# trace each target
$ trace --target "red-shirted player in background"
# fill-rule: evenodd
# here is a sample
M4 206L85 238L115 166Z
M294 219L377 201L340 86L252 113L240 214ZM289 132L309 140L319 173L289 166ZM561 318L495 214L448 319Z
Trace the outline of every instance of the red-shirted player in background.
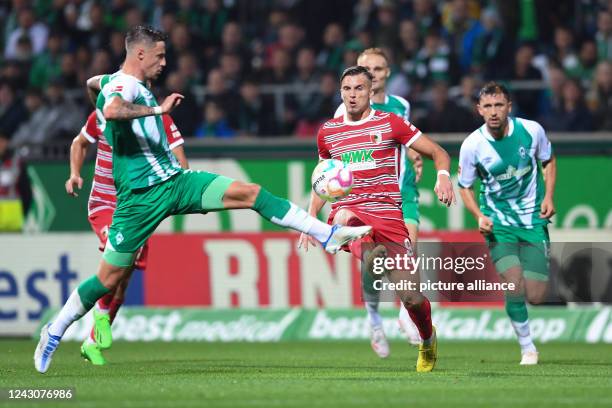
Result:
M92 111L80 133L73 140L70 151L70 178L65 182L65 187L68 194L76 196L75 186L81 189L83 182L80 174L89 145L98 143L97 153L93 183L88 202L88 219L92 228L100 240L100 250L104 250L106 244L108 229L112 222L112 217L116 207L116 191L112 171L112 150L96 123L96 111ZM120 283L116 291L108 293L98 301L94 310L94 325L90 334L81 347L81 355L95 365L105 365L106 361L100 351L110 347L112 340L110 327L123 301L129 280L129 276ZM184 141L180 132L169 115L165 114L162 118L169 146L183 168L188 168L188 164L183 147ZM144 244L136 258L135 268L143 271L146 267L146 261L148 250L148 243Z
M411 254L409 235L403 220L400 191L397 174L399 168L400 146L404 145L433 160L438 173L437 181L434 190L439 200L448 206L456 200L449 175L450 158L444 149L423 134L412 124L396 115L371 109L370 104L372 77L365 67L353 66L345 70L340 79L342 100L346 107L346 114L326 122L319 131L317 141L320 159L335 159L345 161L353 171L354 185L351 193L333 204L328 222L350 225L370 225L374 228L371 235L351 243L347 249L355 256L364 262L364 267L371 269L375 257L394 256L399 252ZM422 339L416 369L420 372L432 371L437 358L437 343L435 329L432 325L430 302L419 291L404 290L396 292L408 311L417 328ZM418 281L418 277L410 274L409 270L387 270L387 277L392 282ZM310 214L315 216L326 202L312 192L309 210ZM307 248L316 242L303 234L300 238L300 246ZM374 249L368 250L367 243L374 244Z

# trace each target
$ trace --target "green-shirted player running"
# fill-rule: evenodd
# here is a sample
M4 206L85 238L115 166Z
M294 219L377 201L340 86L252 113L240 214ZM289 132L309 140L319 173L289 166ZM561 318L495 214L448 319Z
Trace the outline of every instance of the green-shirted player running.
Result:
M549 238L547 226L550 218L555 212L553 197L556 175L556 160L549 141L542 126L534 121L518 118L508 118L512 105L508 91L503 85L491 82L483 87L479 94L478 109L486 123L468 136L461 145L459 164L459 183L461 195L466 207L478 221L479 229L484 235L502 281L514 284L515 290L506 292L505 306L521 348L521 365L533 365L538 363L538 354L531 337L525 300L533 304L541 303L546 293L549 269ZM477 179L481 181L480 206L477 204L472 186Z
M97 98L97 115L99 127L113 149L113 173L117 195L117 205L109 231L107 244L97 274L85 280L74 290L54 321L44 326L34 356L34 364L37 371L45 373L66 329L90 310L97 300L115 288L131 269L137 251L166 217L177 214L186 214L235 209L252 209L273 223L303 232L316 238L328 252L335 253L344 245L369 233L371 226L355 227L331 226L320 221L289 201L275 196L257 184L245 183L208 172L183 170L169 149L160 115L169 112L181 102L183 96L175 93L167 97L160 106L146 84L159 76L165 65L165 34L150 27L138 26L129 30L126 36L126 58L121 70L111 76Z
M376 110L393 113L409 121L410 109L410 103L400 96L386 94L386 82L391 73L388 62L388 58L380 48L370 48L365 50L358 56L357 65L365 67L373 77L372 84L372 94L370 100L370 106ZM402 147L400 158L400 171L399 182L402 198L402 209L404 221L408 230L413 249L415 250L418 239L418 233L419 217L418 202L419 197L417 183L420 179L422 168L422 158L416 151ZM373 288L373 282L370 274L362 273L362 291L370 324L371 345L374 352L383 359L390 354L388 342L384 333L382 319L378 311L379 299L379 291ZM421 342L418 332L405 308L400 306L399 326L412 344L417 345ZM335 112L334 117L344 115L346 110L345 105L341 104Z

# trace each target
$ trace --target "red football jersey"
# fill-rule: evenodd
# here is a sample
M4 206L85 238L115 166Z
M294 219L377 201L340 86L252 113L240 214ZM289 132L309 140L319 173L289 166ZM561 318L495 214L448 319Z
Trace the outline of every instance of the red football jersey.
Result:
M97 126L96 121L96 110L89 114L86 124L82 127L81 134L91 143L98 143L94 177L88 203L88 215L104 209L110 209L114 210L116 207L116 192L112 170L112 149ZM169 115L163 114L162 119L170 150L184 143L181 133Z
M349 122L342 116L327 121L318 132L317 141L320 159L336 159L345 162L353 172L354 184L351 193L333 204L331 209L354 206L384 218L391 217L395 218L402 201L398 179L400 160L400 145L408 147L421 135L420 131L408 121L394 114L373 110L368 117L356 122Z

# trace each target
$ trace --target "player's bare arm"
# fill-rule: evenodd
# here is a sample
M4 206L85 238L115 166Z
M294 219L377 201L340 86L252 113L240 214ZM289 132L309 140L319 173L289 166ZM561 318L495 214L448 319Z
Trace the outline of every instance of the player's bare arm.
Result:
M408 157L411 162L412 162L414 171L415 171L415 181L417 184L420 180L422 175L423 165L423 161L421 155L413 149L409 148L407 151Z
M477 220L478 224L479 231L483 234L488 234L492 232L493 224L492 220L484 215L481 211L476 200L474 192L472 187L468 187L466 188L460 187L459 191L464 204L466 208L473 216Z
M438 144L425 135L423 133L418 139L411 144L410 147L420 154L432 159L438 174L436 183L434 190L440 202L448 206L455 202L455 196L452 184L449 176L450 162L450 158L447 152Z
M100 85L103 75L97 75L90 78L86 81L86 87L88 96L93 105L95 106L98 95L101 89Z
M314 217L316 217L325 204L325 200L321 198L312 190L308 210L308 214ZM318 241L309 235L302 233L300 236L298 243L298 248L303 248L307 252L309 248L309 244L316 246Z
M556 211L554 205L553 199L556 180L556 158L553 154L549 161L542 162L543 172L545 183L545 195L542 202L541 206L541 210L540 217L548 219L554 215Z
M103 109L103 113L106 120L129 120L147 116L160 115L158 114L170 113L175 107L179 105L184 97L183 95L176 93L171 93L159 107L161 109L156 109L156 107L141 105L128 102L117 96L113 97L107 105Z
M184 169L188 169L189 167L188 161L184 151L184 146L180 145L175 147L172 150L172 152L175 156L179 162L180 166Z
M91 143L80 133L73 139L70 150L70 174L69 178L65 183L65 187L67 194L74 197L78 197L75 187L81 189L83 184L83 180L80 174L86 155L88 147Z

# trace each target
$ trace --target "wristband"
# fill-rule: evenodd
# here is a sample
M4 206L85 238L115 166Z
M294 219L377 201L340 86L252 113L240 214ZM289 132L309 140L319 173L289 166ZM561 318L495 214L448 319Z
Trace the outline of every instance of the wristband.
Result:
M156 106L154 107L153 108L153 114L156 115L160 115L164 112L162 112L162 107L160 106Z
M450 173L446 170L439 170L437 173L438 178L441 175L445 175L450 178Z

